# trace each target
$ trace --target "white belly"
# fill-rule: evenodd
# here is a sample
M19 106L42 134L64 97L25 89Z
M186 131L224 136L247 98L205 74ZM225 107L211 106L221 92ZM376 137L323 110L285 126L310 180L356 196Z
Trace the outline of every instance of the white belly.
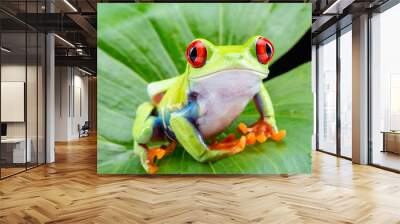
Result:
M212 136L220 133L236 119L241 113L249 102L259 90L261 78L258 74L248 70L228 70L216 73L212 75L191 80L191 85L190 90L197 93L197 102L199 106L199 115L197 122L200 131L204 137Z

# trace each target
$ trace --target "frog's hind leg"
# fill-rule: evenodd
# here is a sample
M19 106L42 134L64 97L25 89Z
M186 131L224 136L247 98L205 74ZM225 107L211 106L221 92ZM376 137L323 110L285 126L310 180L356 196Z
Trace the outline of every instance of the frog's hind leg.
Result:
M260 91L254 98L255 105L260 115L260 119L249 127L244 123L240 123L238 127L239 131L243 134L245 134L249 144L254 144L257 140L257 142L261 143L265 142L268 138L270 138L275 141L279 141L284 138L286 134L286 130L279 130L276 123L274 110L272 102L267 90L263 84L261 84Z
M158 171L158 167L155 163L155 160L161 160L164 156L169 154L173 152L176 147L176 142L172 142L167 145L163 145L159 147L150 148L145 144L140 144L136 142L135 141L134 149L135 153L139 156L141 163L146 172L152 174L156 173Z
M170 121L171 127L178 141L193 158L200 162L216 161L216 160L241 152L245 147L246 143L246 139L243 135L241 138L234 141L232 137L230 137L223 143L227 143L220 147L212 147L213 143L210 147L205 143L201 134L198 130L188 119L183 116L172 116Z
M176 146L175 142L170 143L168 146L163 145L151 148L147 145L154 141L160 141L165 140L164 132L162 131L162 127L160 119L154 115L155 107L153 104L147 102L140 105L137 110L136 114L137 114L133 127L134 149L134 153L138 155L140 158L141 163L144 169L149 173L153 173L157 172L158 168L155 163L155 159L160 160L166 155L170 153L174 150Z
M222 140L218 142L219 141L214 140L208 147L212 150L228 150L233 151L237 150L242 151L247 143L248 143L247 139L243 136L242 136L238 139L236 139L236 137L233 133L231 134L230 134Z

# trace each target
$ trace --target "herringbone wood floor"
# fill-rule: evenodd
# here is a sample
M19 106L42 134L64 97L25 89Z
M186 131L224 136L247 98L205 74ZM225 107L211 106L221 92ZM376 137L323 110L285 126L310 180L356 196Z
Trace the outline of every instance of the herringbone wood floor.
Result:
M92 137L80 141L57 145L57 163L40 167L7 179L0 181L0 223L184 223L361 223L400 223L400 175L375 168L366 166L352 165L351 162L321 153L314 153L313 175L279 176L189 176L184 177L172 176L167 177L113 176L101 176L96 174L96 139Z

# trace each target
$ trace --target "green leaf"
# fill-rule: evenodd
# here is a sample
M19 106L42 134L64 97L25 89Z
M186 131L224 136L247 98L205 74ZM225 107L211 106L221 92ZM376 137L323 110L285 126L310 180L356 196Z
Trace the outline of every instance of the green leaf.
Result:
M175 76L183 72L186 63L184 53L187 43L196 38L205 38L217 44L241 44L251 36L260 34L269 38L274 44L276 52L275 60L287 52L310 27L311 21L311 4L119 4L99 4L98 11L98 167L98 173L144 173L138 158L132 151L133 143L131 131L136 109L141 103L148 100L146 87L149 82ZM171 155L160 161L160 173L180 173L184 174L205 173L228 173L237 174L244 173L261 174L298 173L311 172L311 142L313 109L310 63L308 63L265 83L274 103L279 129L287 129L288 135L282 143L269 142L246 147L245 151L239 154L213 163L203 164L197 162L179 146ZM232 132L239 121L253 122L259 118L253 105L249 104L245 111L226 132Z
M194 38L204 38L218 45L227 44L242 44L250 37L256 35L263 35L274 43L275 53L274 61L278 59L288 51L302 36L311 27L311 4L280 3L276 4L243 4L235 3L229 4L225 3L211 4L119 4L113 3L111 4L99 4L98 11L98 46L112 57L134 71L145 80L154 81L175 76L184 72L186 61L184 55L187 46Z

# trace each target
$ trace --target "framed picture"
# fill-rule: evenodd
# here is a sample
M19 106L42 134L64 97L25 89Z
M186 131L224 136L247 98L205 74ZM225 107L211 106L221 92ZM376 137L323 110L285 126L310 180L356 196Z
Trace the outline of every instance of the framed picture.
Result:
M145 3L109 4L98 4L98 174L295 174L311 172L311 143L313 128L313 97L311 89L311 61L297 63L296 58L311 58L311 42L302 47L296 57L286 57L304 35L311 35L311 4L306 3ZM292 70L278 69L290 64L296 64ZM285 71L280 73L272 71Z

